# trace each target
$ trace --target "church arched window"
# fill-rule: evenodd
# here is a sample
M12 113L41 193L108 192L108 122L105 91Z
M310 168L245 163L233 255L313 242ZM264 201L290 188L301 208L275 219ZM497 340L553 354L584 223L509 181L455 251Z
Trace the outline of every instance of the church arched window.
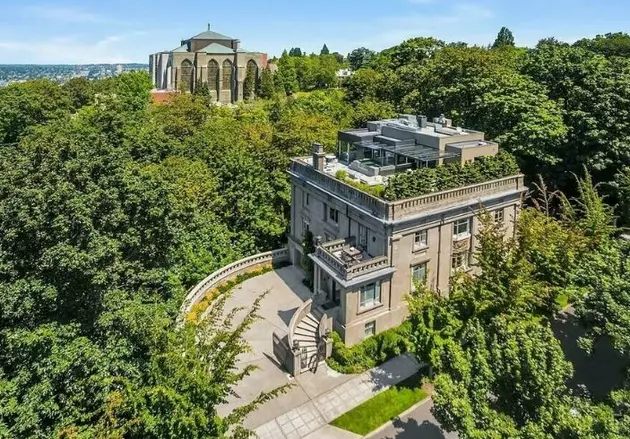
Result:
M188 60L184 60L181 65L181 87L187 90L190 90L192 83L192 62Z
M214 91L218 90L219 86L219 65L216 60L211 60L208 64L208 85L210 90Z
M233 72L232 63L228 60L224 60L222 67L222 90L232 90L233 76Z

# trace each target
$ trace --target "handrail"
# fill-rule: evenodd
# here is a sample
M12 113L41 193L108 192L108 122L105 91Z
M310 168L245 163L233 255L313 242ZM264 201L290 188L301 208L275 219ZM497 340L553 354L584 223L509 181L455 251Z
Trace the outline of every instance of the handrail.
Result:
M289 257L289 249L283 248L247 257L225 266L209 275L189 291L180 308L179 316L181 318L191 311L193 306L202 299L206 292L219 284L229 277L240 272L245 269L268 262L275 263L288 261Z
M303 319L307 315L311 312L313 300L309 299L300 306L296 311L292 317L289 326L288 335L288 339L289 349L294 350L294 333L298 325Z

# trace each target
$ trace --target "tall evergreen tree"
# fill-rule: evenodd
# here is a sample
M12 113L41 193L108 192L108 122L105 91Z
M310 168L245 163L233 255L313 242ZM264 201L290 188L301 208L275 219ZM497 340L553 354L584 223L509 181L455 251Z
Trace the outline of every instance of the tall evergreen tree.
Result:
M330 53L330 52L326 44L325 43L321 50L320 55L329 55Z
M275 90L274 75L268 67L262 71L260 85L260 90L259 94L261 98L268 99L272 98L274 96L276 89Z
M511 31L506 27L502 27L499 32L495 41L492 46L494 49L511 46L514 47L515 45L514 37Z

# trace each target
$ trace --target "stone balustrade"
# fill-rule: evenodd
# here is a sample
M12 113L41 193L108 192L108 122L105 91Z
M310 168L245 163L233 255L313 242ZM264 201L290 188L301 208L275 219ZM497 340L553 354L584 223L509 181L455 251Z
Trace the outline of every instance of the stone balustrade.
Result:
M454 189L436 192L417 197L395 201L387 201L362 191L341 181L330 175L316 170L310 165L299 159L294 159L291 163L291 174L319 187L349 202L362 208L378 218L388 221L394 221L445 205L487 196L502 192L525 190L523 175L520 174Z
M346 271L346 280L350 280L357 277L385 268L389 265L388 256L381 256L350 266Z
M342 260L333 253L354 244L354 238L342 239L328 242L317 247L315 253L316 257L323 261L336 272L345 280L350 280L365 274L385 268L390 264L387 256L381 256L359 262L350 263Z
M228 265L214 272L208 276L191 289L180 308L180 319L191 311L193 306L203 298L207 291L211 290L230 278L262 265L283 263L289 261L289 250L285 248L275 250L247 257Z

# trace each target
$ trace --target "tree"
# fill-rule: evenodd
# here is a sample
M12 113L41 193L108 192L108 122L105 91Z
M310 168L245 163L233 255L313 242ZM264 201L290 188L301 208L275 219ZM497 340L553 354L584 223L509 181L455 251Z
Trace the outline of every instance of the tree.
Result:
M37 126L42 125L49 121L69 116L72 103L68 95L57 85L47 80L28 81L22 84L16 83L0 89L0 143L11 143L16 142L23 136Z
M78 78L72 78L61 87L64 92L68 95L72 103L74 109L78 109L93 103L95 95L95 90L92 82L85 78L80 77Z
M493 49L498 49L506 47L514 47L515 45L514 37L511 31L506 27L502 27L498 33L497 37L494 42L492 46Z
M274 75L267 66L262 72L261 76L260 87L260 97L265 99L269 99L273 97L275 93L275 88Z
M320 52L320 55L329 55L330 53L330 52L326 44L324 44Z
M582 47L597 53L599 53L608 57L613 57L613 56L629 58L630 56L630 35L623 32L618 32L616 33L608 33L604 35L598 35L592 39L581 39L574 43L574 46L578 47Z
M364 47L354 49L354 50L348 54L348 60L353 71L355 71L361 68L369 66L376 53Z

